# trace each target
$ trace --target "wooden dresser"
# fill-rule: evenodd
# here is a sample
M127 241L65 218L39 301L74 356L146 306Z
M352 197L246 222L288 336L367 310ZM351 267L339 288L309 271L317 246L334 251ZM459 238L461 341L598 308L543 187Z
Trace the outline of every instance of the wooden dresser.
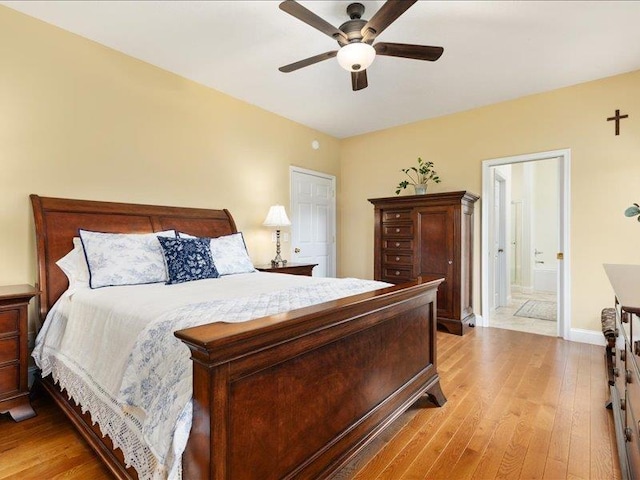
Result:
M617 265L609 264L604 267L615 294L615 306L616 330L618 335L616 347L608 350L607 356L610 361L607 367L611 368L609 386L612 395L608 405L613 411L614 421L622 479L640 479L640 265Z
M38 293L31 285L0 286L0 413L9 413L14 420L18 421L33 417L35 413L29 402L28 375L28 302Z
M438 324L449 332L461 335L475 323L472 301L474 205L479 197L466 191L369 199L374 206L374 279L397 284L420 278L428 280L445 278L438 290L437 303L438 308L437 315Z

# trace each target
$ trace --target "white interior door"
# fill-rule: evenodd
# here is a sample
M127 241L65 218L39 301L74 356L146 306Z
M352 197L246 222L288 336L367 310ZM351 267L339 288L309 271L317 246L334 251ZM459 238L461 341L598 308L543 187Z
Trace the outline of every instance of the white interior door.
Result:
M493 214L493 224L494 228L493 235L493 307L494 308L507 305L507 290L506 243L506 210L505 206L506 188L506 180L495 171L494 183Z
M511 280L511 284L521 288L522 284L522 228L522 201L511 202L511 228Z
M326 277L336 277L335 234L335 180L334 176L295 167L291 167L290 171L291 183L291 208L292 216L291 237L291 260L296 263L317 263L313 271L313 276Z

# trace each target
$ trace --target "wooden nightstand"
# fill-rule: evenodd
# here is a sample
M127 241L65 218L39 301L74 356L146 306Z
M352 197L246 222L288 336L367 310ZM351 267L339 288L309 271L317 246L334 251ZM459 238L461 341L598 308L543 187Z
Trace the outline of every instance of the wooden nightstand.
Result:
M9 413L15 421L19 421L30 418L36 415L29 401L28 376L28 303L39 292L30 285L12 285L10 286L0 286L0 413Z
M289 274L307 276L312 276L312 270L317 264L289 263L284 266L274 267L270 264L263 265L259 265L255 266L256 269L263 272L284 273Z

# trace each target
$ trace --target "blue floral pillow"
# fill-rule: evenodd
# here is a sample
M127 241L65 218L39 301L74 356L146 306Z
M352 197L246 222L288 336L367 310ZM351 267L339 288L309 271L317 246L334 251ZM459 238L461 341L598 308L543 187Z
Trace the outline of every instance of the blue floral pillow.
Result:
M217 278L219 275L214 264L209 244L209 239L193 238L168 238L158 237L163 252L167 270L168 277L167 284L173 284L209 278Z

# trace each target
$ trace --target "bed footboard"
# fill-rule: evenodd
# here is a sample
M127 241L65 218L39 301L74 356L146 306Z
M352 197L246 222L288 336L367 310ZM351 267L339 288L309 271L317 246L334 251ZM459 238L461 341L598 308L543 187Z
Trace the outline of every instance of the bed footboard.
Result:
M421 396L426 394L439 406L445 402L436 368L436 292L441 280L384 289L240 324L209 324L176 332L176 336L190 347L194 364L193 379L194 418L189 442L183 458L186 479L244 479L325 478L338 469Z

